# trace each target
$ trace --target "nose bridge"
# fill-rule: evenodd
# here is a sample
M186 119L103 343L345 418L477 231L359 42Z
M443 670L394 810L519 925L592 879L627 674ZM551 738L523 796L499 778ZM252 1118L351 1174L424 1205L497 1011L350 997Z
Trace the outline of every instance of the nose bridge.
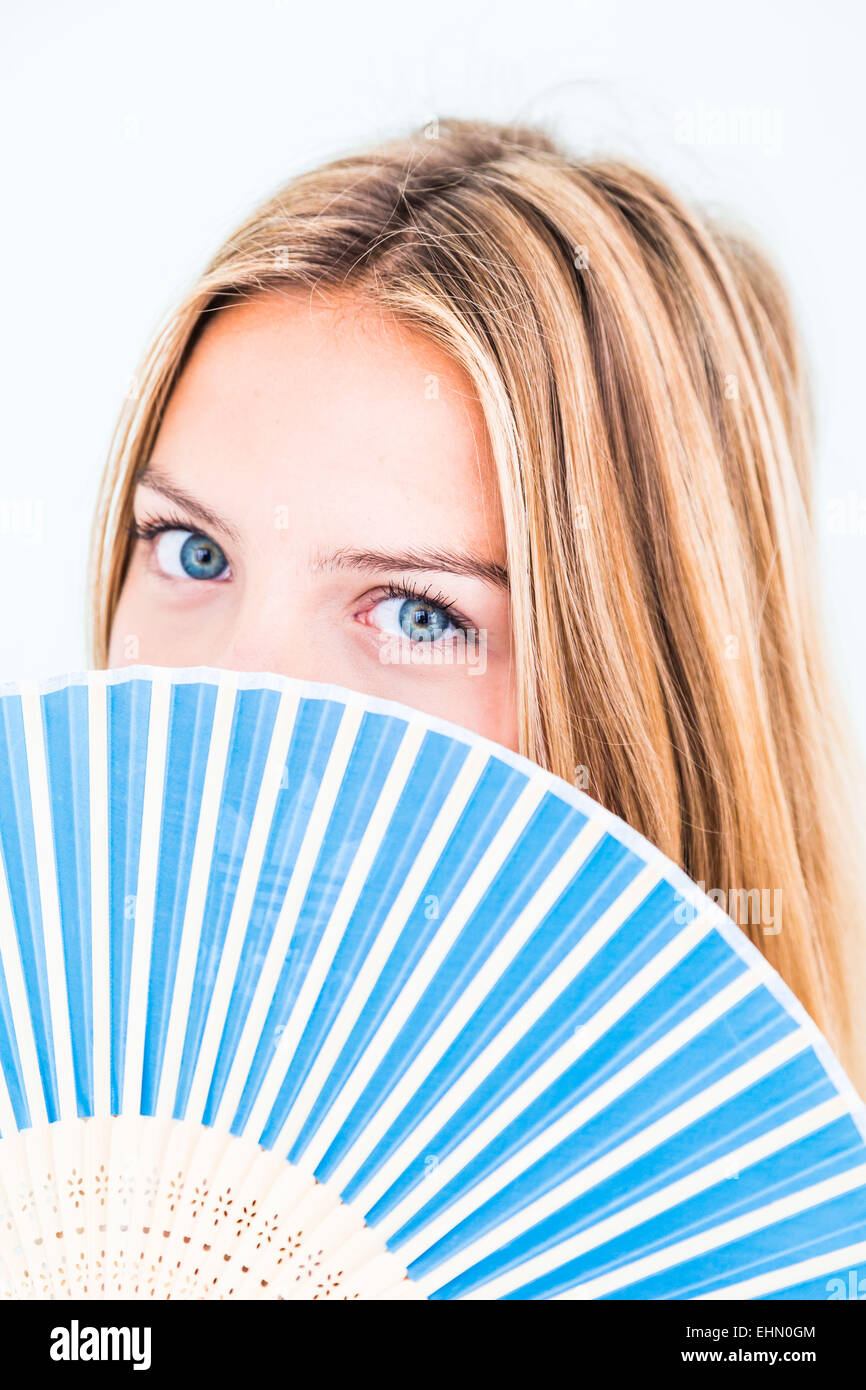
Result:
M242 671L267 671L309 679L323 679L310 646L310 635L305 626L300 598L293 585L277 588L249 589L240 607L233 615L231 628L222 644L221 664L231 669Z

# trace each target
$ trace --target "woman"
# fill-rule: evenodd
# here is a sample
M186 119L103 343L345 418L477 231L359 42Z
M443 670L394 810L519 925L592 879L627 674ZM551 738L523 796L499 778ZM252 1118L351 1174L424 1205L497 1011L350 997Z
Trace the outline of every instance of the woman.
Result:
M453 120L295 178L231 236L158 336L131 393L106 474L93 542L94 663L228 666L326 680L408 703L480 731L579 785L650 839L731 910L822 1027L862 1089L866 1072L855 1016L862 920L842 736L825 672L816 622L807 402L800 354L780 281L758 252L685 207L660 182L622 163L574 160L541 131Z

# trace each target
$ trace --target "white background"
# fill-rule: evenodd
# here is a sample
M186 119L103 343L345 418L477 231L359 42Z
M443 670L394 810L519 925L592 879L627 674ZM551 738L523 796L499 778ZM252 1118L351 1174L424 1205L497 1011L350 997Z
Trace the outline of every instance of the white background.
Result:
M288 0L137 0L121 3L6 0L2 47L3 215L0 221L4 274L0 440L0 680L84 667L84 577L90 516L116 415L152 330L221 241L260 199L300 170L444 115L544 122L577 153L613 153L637 159L671 180L679 191L737 219L755 232L787 277L809 349L818 410L817 506L826 622L834 662L863 743L866 739L866 488L862 434L864 383L863 21L853 0L728 0L712 6L692 0L444 0L298 5ZM757 139L737 138L736 112L755 112ZM842 535L832 529L840 505L853 520Z

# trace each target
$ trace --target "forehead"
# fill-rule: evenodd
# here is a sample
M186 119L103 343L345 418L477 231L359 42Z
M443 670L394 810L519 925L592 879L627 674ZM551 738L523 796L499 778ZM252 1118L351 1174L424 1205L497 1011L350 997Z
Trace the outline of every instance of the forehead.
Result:
M266 504L288 504L311 521L375 525L380 539L401 540L401 529L429 527L428 541L462 539L498 546L499 510L490 446L483 414L468 375L430 338L349 295L326 298L297 290L269 294L220 310L206 326L169 401L151 458L177 483L243 523Z

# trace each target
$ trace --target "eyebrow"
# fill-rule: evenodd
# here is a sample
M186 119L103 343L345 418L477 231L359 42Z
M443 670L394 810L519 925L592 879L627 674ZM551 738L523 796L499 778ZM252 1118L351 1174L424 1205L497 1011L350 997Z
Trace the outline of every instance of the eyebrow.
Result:
M195 517L209 525L220 530L236 542L240 542L240 534L228 521L199 501L193 496L169 481L154 464L149 463L136 471L133 481L138 485L145 486L172 501Z
M420 573L434 571L479 578L490 584L509 589L508 571L501 565L471 554L439 549L428 550L410 550L396 553L362 549L342 548L327 554L318 551L313 560L313 569L317 571L341 569L350 569L366 572L385 570L400 570Z
M379 571L440 572L478 578L490 584L507 590L509 586L508 572L504 566L469 553L440 549L393 552L344 547L330 553L316 552L312 561L313 572L322 572L347 569L368 573ZM135 483L145 486L170 500L203 522L218 529L237 542L241 540L238 531L225 519L169 480L152 462L138 469L134 476Z

